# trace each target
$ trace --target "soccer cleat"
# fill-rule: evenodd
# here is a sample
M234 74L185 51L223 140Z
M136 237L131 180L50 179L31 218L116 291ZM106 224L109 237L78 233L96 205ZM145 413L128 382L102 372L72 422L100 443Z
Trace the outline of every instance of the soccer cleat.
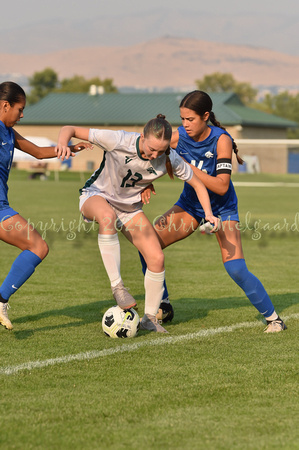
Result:
M280 332L287 329L287 328L285 324L279 316L278 318L272 321L267 321L267 325L265 329L264 330L265 333L269 333Z
M9 307L9 306L7 302L3 303L4 302L0 302L0 324L4 326L5 328L10 330L13 329L13 326L11 322L8 317L7 310Z
M158 320L159 321L165 323L172 320L174 316L174 311L172 305L169 303L164 302L162 301L161 303L157 314L156 317Z
M156 316L148 314L145 314L142 319L140 323L140 329L143 330L152 331L162 333L168 333L168 331L160 325Z
M116 301L117 305L121 308L125 310L134 307L136 307L136 301L124 286L123 282L121 281L114 287L112 287L113 296Z

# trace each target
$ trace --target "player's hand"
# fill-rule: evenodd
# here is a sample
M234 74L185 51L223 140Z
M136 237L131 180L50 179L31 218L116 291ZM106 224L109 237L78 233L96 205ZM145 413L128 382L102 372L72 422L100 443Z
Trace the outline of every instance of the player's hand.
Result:
M151 194L156 195L155 189L153 185L154 184L151 184L145 188L141 193L141 199L143 204L149 204L149 201L151 197Z
M215 233L219 230L221 223L220 219L212 215L208 215L210 216L206 216L205 219L207 222L203 225L204 229L205 232L209 234Z
M72 156L72 152L69 146L63 145L58 143L55 147L55 151L57 158L62 160L67 159L71 156Z
M93 145L91 143L87 142L79 142L79 143L73 146L71 146L71 150L73 154L70 156L74 156L74 154L85 149L87 150L89 149L93 149Z
M93 148L93 146L88 142L81 142L73 146L68 146L58 143L55 148L55 151L57 158L62 160L67 159L72 156L72 157L75 156L76 152L86 149Z

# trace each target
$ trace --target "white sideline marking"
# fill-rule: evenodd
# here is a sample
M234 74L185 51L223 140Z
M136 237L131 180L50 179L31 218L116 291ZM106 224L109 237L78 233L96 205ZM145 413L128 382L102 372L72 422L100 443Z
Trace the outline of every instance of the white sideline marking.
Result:
M299 183L279 182L249 182L243 181L245 182L239 181L234 182L233 180L233 185L239 187L299 187Z
M259 321L247 322L235 324L234 325L208 329L179 336L167 337L160 338L149 341L138 342L130 344L125 344L114 348L84 352L40 361L31 361L19 365L3 367L0 367L0 374L8 375L12 375L20 371L37 369L75 361L90 360L120 353L134 351L147 346L160 346L168 344L174 344L179 342L212 336L223 333L230 332L243 328L250 328L259 326L263 323ZM290 319L299 319L299 314L292 314L286 317L283 317L284 322Z

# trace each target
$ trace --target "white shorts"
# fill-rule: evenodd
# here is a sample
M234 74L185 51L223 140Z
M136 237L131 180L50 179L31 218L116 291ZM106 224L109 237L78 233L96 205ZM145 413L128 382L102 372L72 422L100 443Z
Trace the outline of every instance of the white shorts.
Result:
M113 224L118 231L120 231L124 225L131 221L133 217L140 213L144 213L142 209L140 209L130 212L124 211L119 209L111 204L105 197L100 194L98 190L93 190L89 189L91 190L84 190L79 199L79 205L80 213L84 204L87 199L97 195L105 199L115 213L117 217L116 222L117 223ZM93 221L87 218L82 214L83 217L85 222L91 222Z

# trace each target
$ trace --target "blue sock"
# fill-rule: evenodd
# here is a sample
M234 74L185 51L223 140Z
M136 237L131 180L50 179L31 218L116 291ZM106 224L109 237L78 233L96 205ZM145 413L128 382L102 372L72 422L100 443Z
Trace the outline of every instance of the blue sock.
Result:
M21 253L20 253L13 263L11 267L10 271L0 287L0 295L3 299L7 301L11 295L15 293L17 289L21 287L28 278L32 275L35 270L35 268L42 260L35 254L28 250L25 250Z
M141 260L143 274L145 275L146 269L147 269L147 265L142 254L139 251L140 262ZM168 295L168 290L167 288L165 278L164 281L164 291L162 301L168 298L169 294Z
M250 272L249 272L244 259L238 259L234 260L228 261L224 264L225 269L233 280L241 287L252 304L264 317L269 317L274 311L274 307L268 295L261 282Z

